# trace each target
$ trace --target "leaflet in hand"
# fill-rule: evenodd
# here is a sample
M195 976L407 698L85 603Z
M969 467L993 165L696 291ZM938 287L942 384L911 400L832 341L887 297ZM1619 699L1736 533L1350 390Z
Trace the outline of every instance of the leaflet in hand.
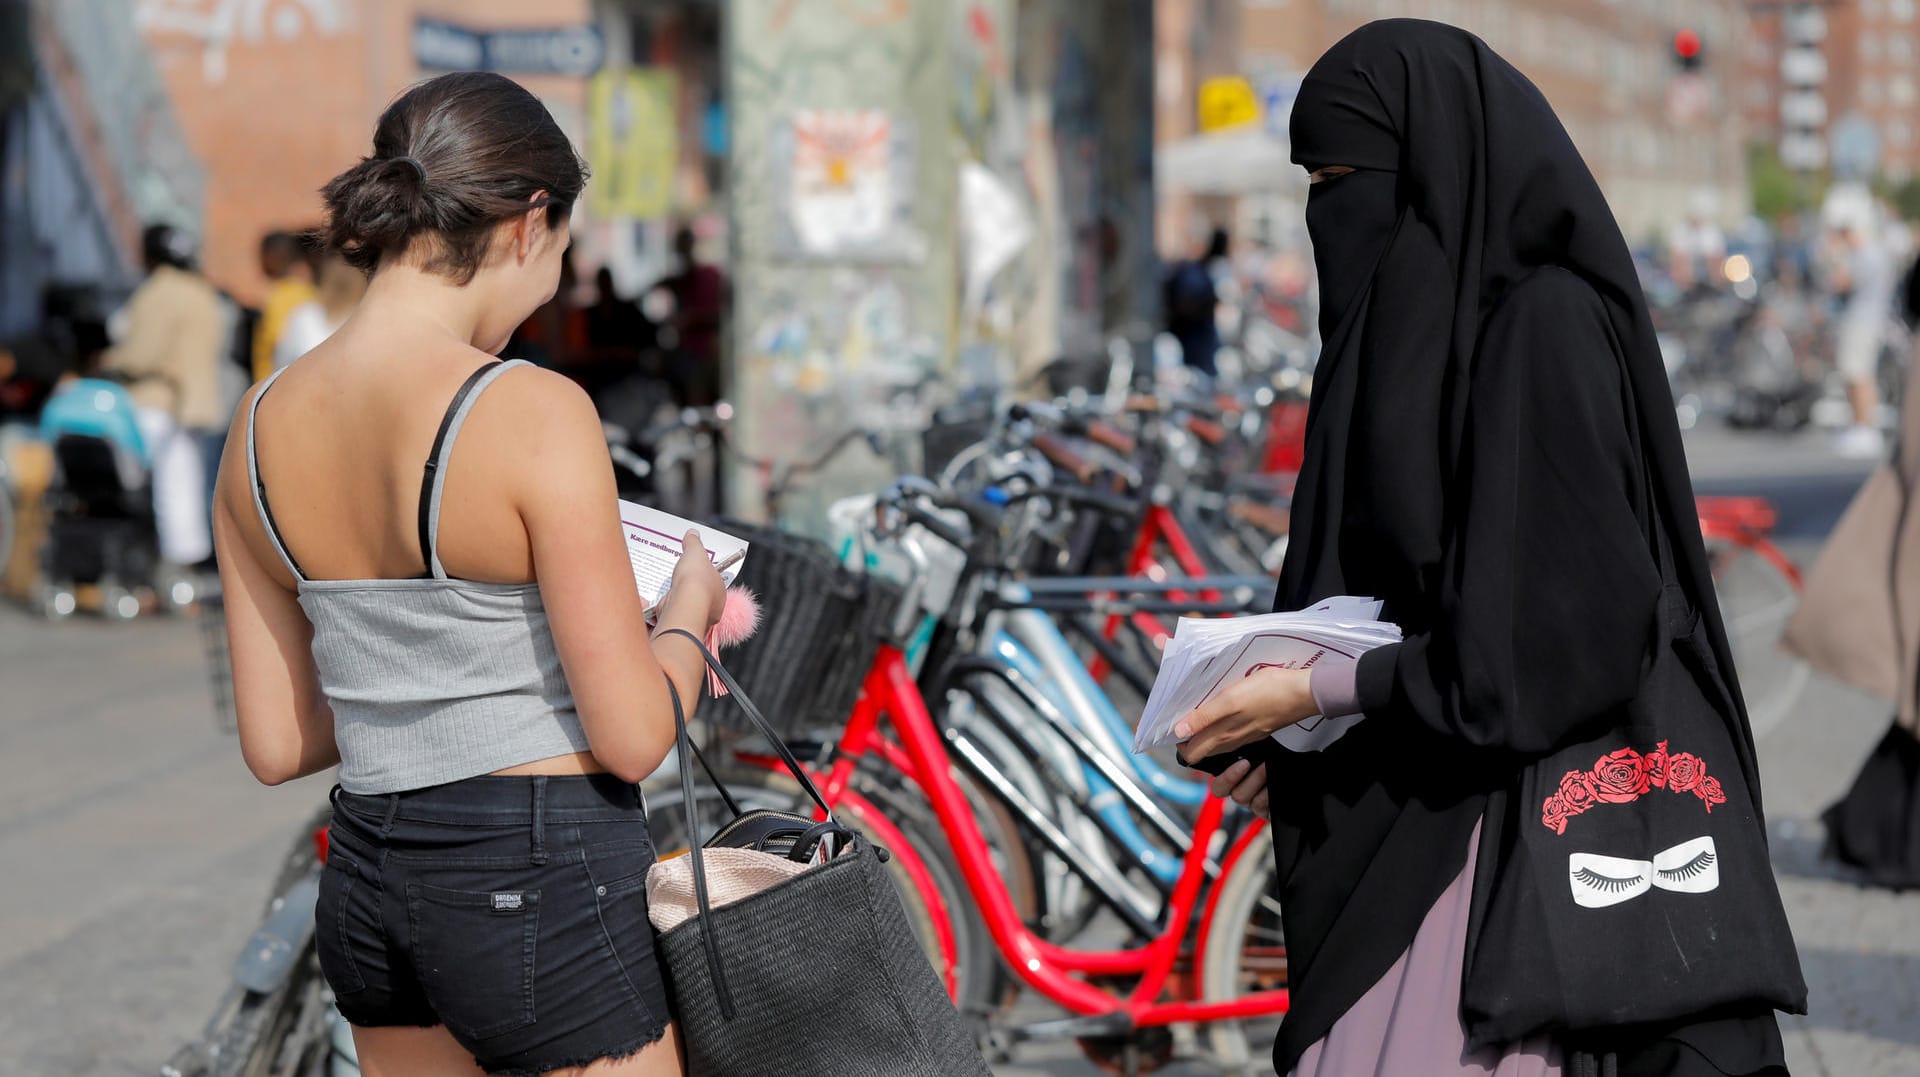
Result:
M1306 669L1326 661L1355 661L1367 651L1402 640L1399 626L1377 620L1382 603L1343 595L1303 611L1214 619L1181 619L1163 654L1160 670L1136 730L1134 752L1143 752L1175 743L1174 725L1197 707L1242 678L1265 668ZM1361 719L1360 714L1331 719L1315 716L1273 734L1276 741L1293 751L1319 751L1330 745Z
M724 581L730 586L739 574L749 543L710 526L704 526L653 508L622 500L618 504L624 535L638 592L653 607L663 598L671 582L673 571L682 553L684 536L690 530L698 531L703 545L716 564L728 564L721 572Z

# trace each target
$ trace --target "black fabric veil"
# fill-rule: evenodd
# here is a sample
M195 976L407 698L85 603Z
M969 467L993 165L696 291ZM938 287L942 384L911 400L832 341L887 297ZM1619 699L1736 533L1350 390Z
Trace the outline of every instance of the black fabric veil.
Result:
M1428 908L1463 867L1468 839L1492 792L1561 733L1532 724L1545 699L1600 713L1629 693L1649 650L1660 588L1640 524L1665 527L1674 553L1673 574L1701 614L1733 701L1732 660L1714 596L1666 375L1629 251L1596 182L1539 90L1476 37L1444 24L1399 19L1366 25L1331 48L1305 78L1291 116L1294 159L1309 168L1346 165L1359 171L1314 186L1307 213L1322 281L1322 341L1278 607L1295 610L1339 593L1380 597L1408 641L1361 661L1358 690L1368 719L1324 753L1251 752L1267 762L1295 1001L1275 1050L1282 1074L1405 951ZM1593 526L1594 507L1573 494L1518 497L1513 520L1467 520L1463 493L1511 476L1477 474L1466 450L1470 398L1480 364L1561 377L1541 364L1589 363L1601 398L1612 384L1610 452L1596 452L1594 488L1628 490L1617 519ZM1551 267L1594 313L1565 331L1580 346L1537 353L1489 330L1490 318L1520 285ZM1554 416L1515 417L1507 436L1521 446L1559 437ZM1753 774L1752 739L1737 701L1728 718ZM1462 642L1517 639L1510 651Z

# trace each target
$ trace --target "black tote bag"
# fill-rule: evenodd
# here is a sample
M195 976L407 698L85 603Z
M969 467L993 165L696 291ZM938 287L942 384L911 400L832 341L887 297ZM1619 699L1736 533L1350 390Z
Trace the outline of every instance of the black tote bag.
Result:
M760 1077L771 1073L799 1077L991 1077L976 1044L924 954L882 861L885 854L859 834L803 816L768 812L741 813L689 738L680 699L673 693L697 915L659 935L659 950L690 1073L696 1077ZM737 817L707 844L785 850L804 862L816 841L841 835L846 845L835 856L734 903L712 908L698 826L690 758L697 759ZM693 640L747 719L768 739L790 772L824 812L827 806L801 766L728 672L696 636L673 629Z
M1483 825L1467 949L1461 1016L1473 1044L1511 1043L1547 1028L1572 1031L1665 1023L1715 1012L1804 1011L1806 990L1772 868L1752 781L1757 768L1729 679L1719 672L1706 625L1676 579L1664 526L1654 510L1648 539L1664 583L1659 636L1639 695L1605 734L1555 753L1525 769L1516 785L1491 796Z

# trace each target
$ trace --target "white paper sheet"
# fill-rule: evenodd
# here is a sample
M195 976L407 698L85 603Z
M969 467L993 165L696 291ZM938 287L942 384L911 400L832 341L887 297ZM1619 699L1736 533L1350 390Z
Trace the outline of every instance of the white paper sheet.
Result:
M1304 669L1329 660L1355 661L1368 650L1401 640L1398 626L1376 620L1382 604L1369 598L1339 597L1305 611L1214 619L1182 619L1162 656L1162 664L1136 732L1134 751L1142 752L1172 744L1177 740L1173 727L1181 718L1238 680L1266 668ZM1359 714L1335 719L1316 716L1274 734L1274 740L1293 751L1319 751L1332 743L1361 720Z
M638 592L650 606L656 605L667 591L675 567L684 548L683 539L688 530L698 530L703 545L716 564L749 549L749 543L715 528L701 525L653 508L622 500L619 504L623 530ZM720 572L724 581L730 586L738 576L744 561L744 556Z

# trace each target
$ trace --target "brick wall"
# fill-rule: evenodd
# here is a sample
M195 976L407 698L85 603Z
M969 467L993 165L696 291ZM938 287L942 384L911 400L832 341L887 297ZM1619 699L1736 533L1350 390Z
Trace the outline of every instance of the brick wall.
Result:
M411 37L415 17L427 16L478 28L574 25L590 19L588 0L283 0L260 5L258 19L242 19L224 45L176 19L171 24L148 22L147 33L182 124L207 173L205 267L209 277L248 302L257 302L266 284L257 268L257 241L266 230L315 226L321 218L318 188L368 151L374 122L385 105L406 86L424 76L413 60ZM522 80L541 96L576 140L580 139L585 86L578 79L541 77ZM209 11L222 3L150 2L144 8Z

